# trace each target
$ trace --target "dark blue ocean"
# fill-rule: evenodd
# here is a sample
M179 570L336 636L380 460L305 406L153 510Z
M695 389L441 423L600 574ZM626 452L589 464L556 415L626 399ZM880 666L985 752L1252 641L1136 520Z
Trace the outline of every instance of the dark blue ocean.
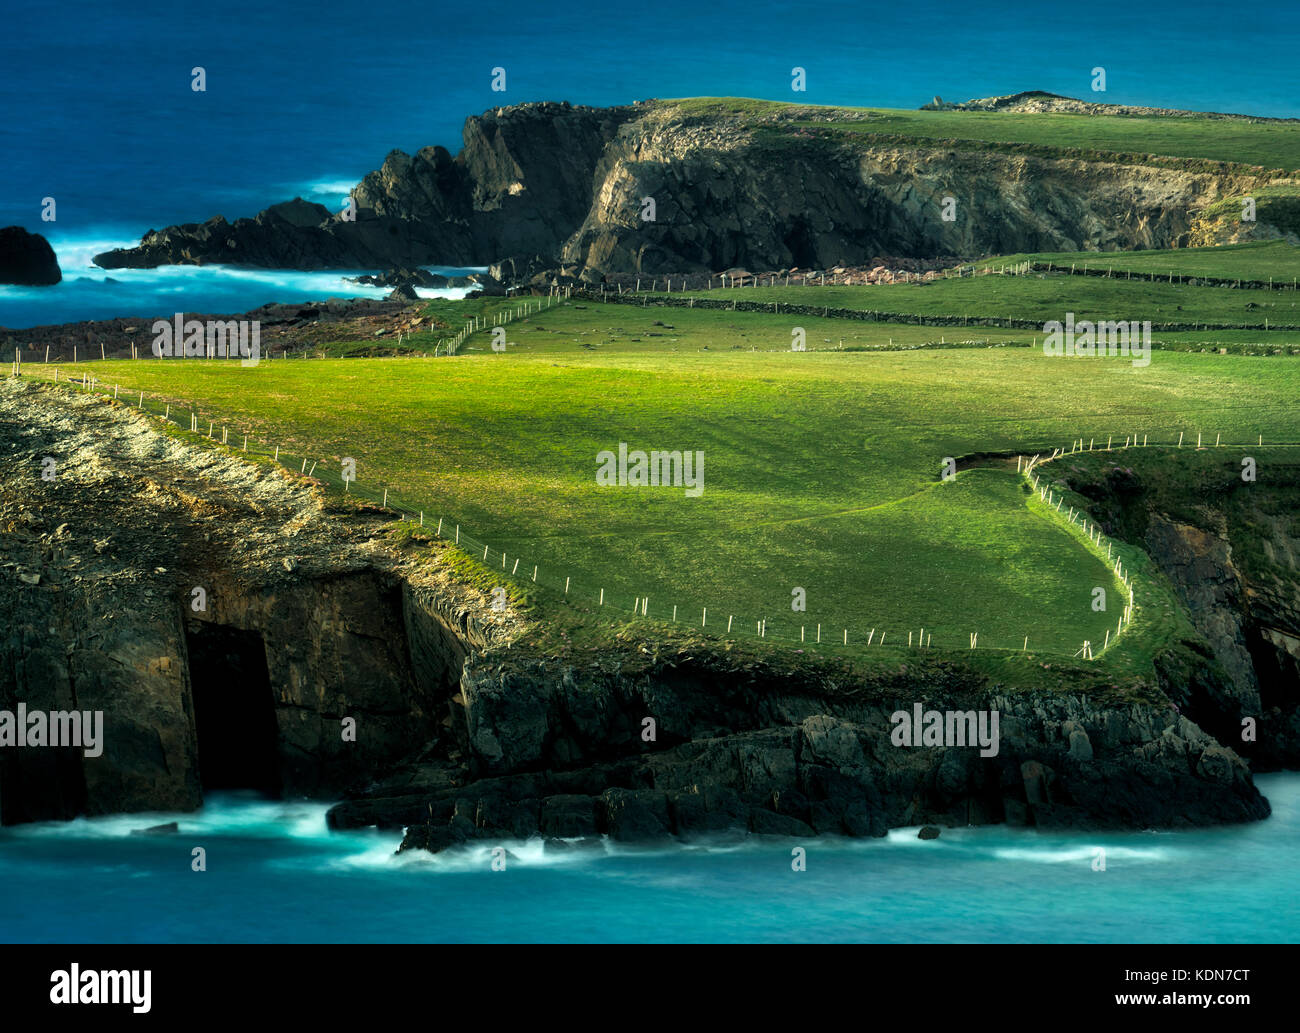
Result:
M197 269L113 272L111 282L89 262L95 252L136 241L150 228L222 214L232 219L296 195L333 205L390 150L441 144L456 152L465 116L504 103L549 99L604 105L651 97L734 95L824 103L915 108L937 94L953 101L1035 88L1115 102L1288 116L1300 115L1300 25L1288 5L1257 5L1243 18L1207 2L1103 0L1087 5L1030 5L1009 1L890 4L663 0L648 5L357 3L161 0L116 4L93 0L41 4L6 1L0 8L0 226L18 224L52 239L66 283L43 291L0 286L0 327L174 311L228 312L264 303L359 293L340 276ZM789 76L796 65L807 69L807 93L792 95ZM1107 68L1107 93L1090 93L1092 67ZM190 89L195 66L206 70L207 92ZM45 197L56 199L56 222L40 221ZM506 92L490 90L495 67L506 69Z
M195 815L142 815L0 829L0 884L10 889L0 916L0 942L664 942L737 941L1241 943L1300 942L1300 902L1296 895L1296 859L1300 854L1300 774L1259 777L1275 813L1267 822L1188 832L1059 835L996 827L945 830L938 841L919 841L915 829L893 831L883 841L750 839L735 843L638 851L610 846L549 856L539 841L509 844L505 871L492 871L488 845L450 855L393 855L400 836L374 833L329 834L322 805L260 802L240 796L223 797ZM130 830L175 818L180 834L163 838L131 836ZM807 850L807 871L792 871L790 850L798 844ZM191 871L191 850L206 849L207 871ZM1105 871L1093 870L1098 849L1105 851Z

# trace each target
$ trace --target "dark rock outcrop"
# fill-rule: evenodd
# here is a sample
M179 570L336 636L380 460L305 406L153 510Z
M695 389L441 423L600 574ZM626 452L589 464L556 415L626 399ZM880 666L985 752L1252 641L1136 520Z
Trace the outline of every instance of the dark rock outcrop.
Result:
M141 829L132 830L132 835L141 836L165 836L179 833L179 826L177 822L170 822Z
M157 434L133 407L11 380L0 392L0 435L4 490L0 492L0 603L0 710L102 712L102 753L90 756L75 747L0 749L0 824L119 812L192 809L200 805L210 758L266 749L276 791L334 798L350 785L370 780L447 735L441 721L468 648L485 642L475 622L444 601L435 610L419 578L396 574L393 556L368 544L382 513L343 524L323 511L305 481ZM223 696L241 691L248 676L260 674L265 688L238 717L232 742L205 732L199 674ZM210 637L252 644L255 669L228 664L222 652L206 652L202 668L194 650ZM273 726L269 744L249 732L263 718ZM39 476L45 458L53 462L54 480Z
M0 284L35 286L47 286L57 284L62 280L62 274L53 249L42 235L30 233L18 225L0 229Z
M412 156L395 150L352 190L355 211L333 212L297 199L231 223L219 216L201 224L187 224L147 233L138 247L96 255L95 263L105 268L218 263L290 268L395 267L430 264L485 266L505 255L553 252L585 217L593 195L592 171L620 125L634 115L633 108L595 109L554 102L496 109L466 120L463 151L454 159L443 147L426 147Z
M532 835L567 837L600 834L628 842L731 832L800 836L821 835L882 836L889 827L923 824L960 825L1002 821L1051 829L1178 827L1263 818L1269 813L1243 762L1155 694L1149 702L1105 703L1080 697L1000 695L981 679L951 664L916 666L876 681L841 686L825 674L797 674L719 657L672 657L636 669L590 670L501 652L468 660L461 681L463 767L430 765L381 783L330 811L334 827L407 827L403 849L442 849L465 841ZM991 758L969 748L899 748L890 739L890 714L920 701L936 709L993 708L1002 715L1001 749ZM655 718L656 740L646 743L641 734L646 717Z
M449 278L420 268L389 269L383 273L375 275L364 275L356 278L355 282L365 285L395 287L408 286L434 288L449 286Z

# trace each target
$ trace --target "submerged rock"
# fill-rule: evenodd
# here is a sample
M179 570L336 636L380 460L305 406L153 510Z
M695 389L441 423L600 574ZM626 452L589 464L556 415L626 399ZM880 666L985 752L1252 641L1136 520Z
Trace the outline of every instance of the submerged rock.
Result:
M132 830L131 835L136 836L157 836L177 834L179 830L178 822L173 822L161 824L141 829Z

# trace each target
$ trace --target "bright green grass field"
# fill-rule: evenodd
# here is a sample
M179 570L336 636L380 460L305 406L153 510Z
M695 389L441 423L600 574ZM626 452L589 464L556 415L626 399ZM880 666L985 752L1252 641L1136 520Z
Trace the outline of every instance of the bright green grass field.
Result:
M656 353L668 356L685 351L790 351L794 326L804 328L806 350L873 350L945 347L1028 347L1043 342L1042 330L905 324L764 312L734 312L710 308L683 309L652 305L605 305L575 302L508 325L507 352L572 353L576 348L588 353ZM1227 345L1237 352L1288 353L1300 346L1300 331L1222 330L1152 332L1153 348L1212 349ZM861 288L810 287L786 296L797 303L812 304L837 292ZM482 331L469 337L460 348L461 355L491 354L491 337ZM1116 285L1097 280L1106 307L1116 307ZM1003 282L998 276L980 279L991 293ZM746 288L732 296L745 299L755 289ZM354 345L338 345L340 351L350 351Z
M734 313L716 309L694 309L573 302L507 325L507 351L523 350L532 353L559 353L572 356L575 350L602 355L613 353L649 353L667 356L686 351L790 351L794 325L804 328L807 350L914 348L964 344L972 346L1030 345L1037 335L1033 331L986 328L935 327L755 312ZM491 335L480 331L467 339L460 349L460 355L491 354Z
M976 264L981 267L998 268L1028 261L1066 266L1077 265L1079 269L1130 271L1150 274L1264 281L1272 277L1279 283L1293 283L1300 275L1300 249L1280 240L1221 246L1150 251L1100 252L1025 253L991 258Z
M648 341L644 351L512 350L436 359L287 360L245 369L231 362L155 361L94 363L98 377L196 408L220 423L333 466L345 455L358 460L358 486L426 512L426 529L440 516L491 547L491 566L520 557L520 588L536 563L547 586L572 579L567 611L600 621L627 620L635 597L649 597L648 618L698 624L707 606L710 632L722 633L730 614L735 633L752 637L764 617L771 641L798 646L801 631L861 649L873 629L893 646L924 626L936 648L967 649L971 632L992 647L1072 653L1086 638L1098 643L1119 615L1118 590L1102 558L1026 493L1013 468L964 470L952 483L938 480L942 460L980 450L1045 449L1081 437L1149 433L1153 442L1201 432L1233 442L1300 440L1300 367L1295 360L1158 353L1146 369L1121 360L1053 359L1026 348L873 352L754 352L720 329L709 350L668 351ZM597 452L630 448L704 451L704 493L688 498L682 488L598 487ZM588 326L626 323L628 307L590 305L581 315ZM1096 585L1112 592L1108 614L1090 609ZM548 589L538 603L560 613L561 592ZM790 608L796 587L807 592L806 613ZM558 322L558 310L535 318Z

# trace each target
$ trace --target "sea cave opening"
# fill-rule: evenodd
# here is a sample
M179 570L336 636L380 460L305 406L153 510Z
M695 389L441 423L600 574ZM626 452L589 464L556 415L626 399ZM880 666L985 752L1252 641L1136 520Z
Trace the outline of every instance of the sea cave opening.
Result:
M198 766L203 790L253 789L275 797L281 793L279 735L264 642L260 633L192 619L185 623L190 677L198 745Z

